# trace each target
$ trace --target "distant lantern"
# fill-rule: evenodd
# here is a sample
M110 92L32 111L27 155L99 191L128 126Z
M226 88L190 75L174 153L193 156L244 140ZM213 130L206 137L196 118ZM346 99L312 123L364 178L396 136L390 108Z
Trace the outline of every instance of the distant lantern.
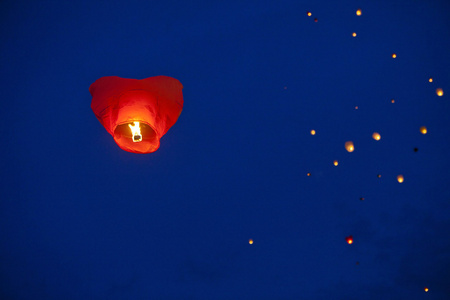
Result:
M97 79L89 88L92 98L91 107L95 115L102 125L113 137L118 146L125 151L136 153L150 153L156 151L160 145L160 140L175 123L180 115L183 107L182 85L177 79L165 76L150 77L142 80L121 78L116 76L108 76Z
M311 16L313 14L311 12L307 11L307 16Z
M437 90L436 88L436 94L439 96L443 96L444 94L443 89L442 88L438 88Z
M249 239L249 244L253 244L253 240L251 239Z
M354 37L358 36L357 35L356 32L353 32L352 35Z
M310 174L308 171L307 176L311 176L311 172Z
M420 131L422 134L426 134L427 133L427 129L426 126L422 126L421 128L420 126Z
M391 99L391 103L395 103L395 100L393 99Z
M360 201L364 201L366 199L364 197L360 197Z
M428 81L431 83L432 81L433 83L433 78L430 77Z
M424 290L426 292L430 291L429 290L428 287L425 287Z
M355 106L355 110L358 110L358 106Z
M310 133L311 135L315 135L316 133L316 131L315 130L311 130Z
M397 56L394 52L392 55L392 58L396 58Z
M373 139L378 141L379 139L380 141L381 137L379 133L375 132L374 132L372 136Z
M353 152L354 150L354 145L352 141L348 141L345 143L345 147L348 152Z
M335 165L333 166L338 166L338 161L336 160L334 160L333 164Z
M314 22L318 22L318 19L316 18L315 17Z
M403 183L404 182L404 178L403 175L399 175L397 176L397 180L399 183Z
M346 237L346 240L348 244L352 244L353 242L353 238L350 234L350 236Z
M361 16L362 13L361 9L357 9L356 14L357 16Z
M380 178L381 178L381 174L378 174L377 177Z

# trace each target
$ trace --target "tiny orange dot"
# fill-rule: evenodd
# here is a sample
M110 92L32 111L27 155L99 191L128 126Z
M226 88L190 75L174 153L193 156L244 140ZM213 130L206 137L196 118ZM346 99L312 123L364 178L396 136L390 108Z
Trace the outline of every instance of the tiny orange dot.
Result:
M398 56L395 54L396 53L392 54L392 58L396 58Z
M432 81L433 83L433 78L430 77L428 81L431 83Z
M361 13L361 9L357 9L356 14L357 16L361 16L362 12Z
M354 37L358 36L357 35L356 32L353 32L352 35Z
M311 135L315 135L316 133L316 131L314 130L312 130L310 131Z
M312 13L308 11L307 14L307 16L311 16L312 14Z
M437 90L436 88L436 94L439 96L443 96L444 94L443 89L442 88L438 88Z
M393 99L392 98L391 103L395 103L395 100Z
M249 239L249 244L253 244L253 240L251 239Z

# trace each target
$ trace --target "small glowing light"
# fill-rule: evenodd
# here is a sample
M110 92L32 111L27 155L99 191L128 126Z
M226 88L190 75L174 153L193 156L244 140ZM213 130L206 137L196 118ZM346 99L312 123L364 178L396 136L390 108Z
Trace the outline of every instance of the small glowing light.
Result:
M138 142L142 141L142 136L140 131L139 122L134 122L134 125L128 124L129 128L130 127L132 134L132 138L133 142Z
M439 96L443 96L444 94L443 89L442 88L438 88L437 90L436 88L436 94Z
M311 135L315 135L316 133L316 131L314 130L312 130L310 131Z
M315 17L314 22L318 22L318 19L316 18Z
M352 35L354 37L358 36L357 35L356 32L353 32Z
M353 242L353 238L350 234L350 236L346 237L346 240L348 244L352 244Z
M397 176L397 180L399 183L403 183L404 182L404 178L403 175L399 175Z
M393 99L391 99L391 103L395 103L395 100Z
M433 83L433 78L430 77L428 81L431 83L432 81Z
M428 287L425 287L424 290L426 292L430 291L429 290Z
M381 178L381 174L378 174L377 177L380 178Z
M358 106L355 106L355 110L359 109L358 108Z
M427 133L427 129L426 126L422 126L421 128L420 126L420 131L422 134L426 134Z
M397 56L394 52L392 55L392 58L396 58Z
M312 14L312 13L308 11L307 14L307 16L311 16Z
M361 16L362 12L361 13L361 9L357 9L356 14L357 16Z
M353 152L354 150L354 145L352 141L348 141L345 143L345 147L348 152Z
M360 197L360 200L363 201L366 199L364 197Z
M375 132L374 132L372 136L373 139L378 141L379 139L380 141L381 137L379 133Z
M338 166L338 161L336 160L334 160L333 164L335 165L333 166Z
M249 239L249 244L253 244L253 240L251 239Z
M307 173L307 176L311 176L311 173Z

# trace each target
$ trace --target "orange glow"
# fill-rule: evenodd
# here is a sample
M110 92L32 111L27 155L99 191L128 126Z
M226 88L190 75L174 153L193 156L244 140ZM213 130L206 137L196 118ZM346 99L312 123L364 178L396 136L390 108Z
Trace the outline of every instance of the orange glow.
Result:
M395 100L393 99L392 98L391 103L395 103Z
M353 32L352 35L354 37L358 36L357 35L356 32Z
M312 130L310 131L311 135L315 135L316 133L316 131L314 130Z
M421 128L420 126L420 131L422 134L426 134L427 133L427 129L426 126L422 126Z
M311 16L312 14L312 13L308 11L307 14L307 16Z
M348 141L345 143L345 147L348 152L353 152L354 150L354 145L352 141Z
M357 9L356 14L357 16L361 16L362 12L361 13L361 9Z
M359 109L358 108L358 106L355 106L355 110Z
M311 176L311 173L307 173L307 176Z
M377 177L380 178L381 178L381 174L378 174Z
M403 174L402 176L401 174L397 176L397 180L399 183L403 183L404 181L404 179Z
M336 160L334 160L333 164L335 165L333 166L338 166L338 161Z
M372 136L373 139L378 141L379 139L380 141L381 137L379 133L375 132L374 132Z
M346 237L346 240L348 244L352 244L353 242L353 238L350 234L350 236Z
M439 96L443 96L444 94L443 89L442 88L438 88L437 90L436 88L436 94Z
M428 81L431 83L432 81L433 83L433 78L430 77Z
M392 54L392 58L396 58L398 56L395 54L396 53Z
M249 244L253 244L253 240L251 239L249 239Z
M313 20L316 22L318 22L318 19L316 18Z
M425 287L424 290L426 292L430 291L429 290L428 287Z

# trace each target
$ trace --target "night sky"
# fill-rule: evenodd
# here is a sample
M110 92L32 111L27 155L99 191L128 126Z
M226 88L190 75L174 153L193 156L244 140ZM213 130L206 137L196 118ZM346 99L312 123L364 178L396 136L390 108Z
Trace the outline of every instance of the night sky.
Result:
M374 299L450 299L450 0L308 1L18 1L0 2L1 133L0 230L0 299ZM161 140L160 149L150 154L133 154L120 149L92 112L89 85L102 76L114 76L141 79L159 75L174 77L183 84L184 108L177 122ZM343 145L353 140L355 150L350 154ZM371 138L374 131L381 135L379 142ZM443 88L444 96L438 97L436 88ZM396 181L399 174L404 175L404 183ZM351 245L345 241L348 236L354 237ZM419 132L426 125L427 134Z

